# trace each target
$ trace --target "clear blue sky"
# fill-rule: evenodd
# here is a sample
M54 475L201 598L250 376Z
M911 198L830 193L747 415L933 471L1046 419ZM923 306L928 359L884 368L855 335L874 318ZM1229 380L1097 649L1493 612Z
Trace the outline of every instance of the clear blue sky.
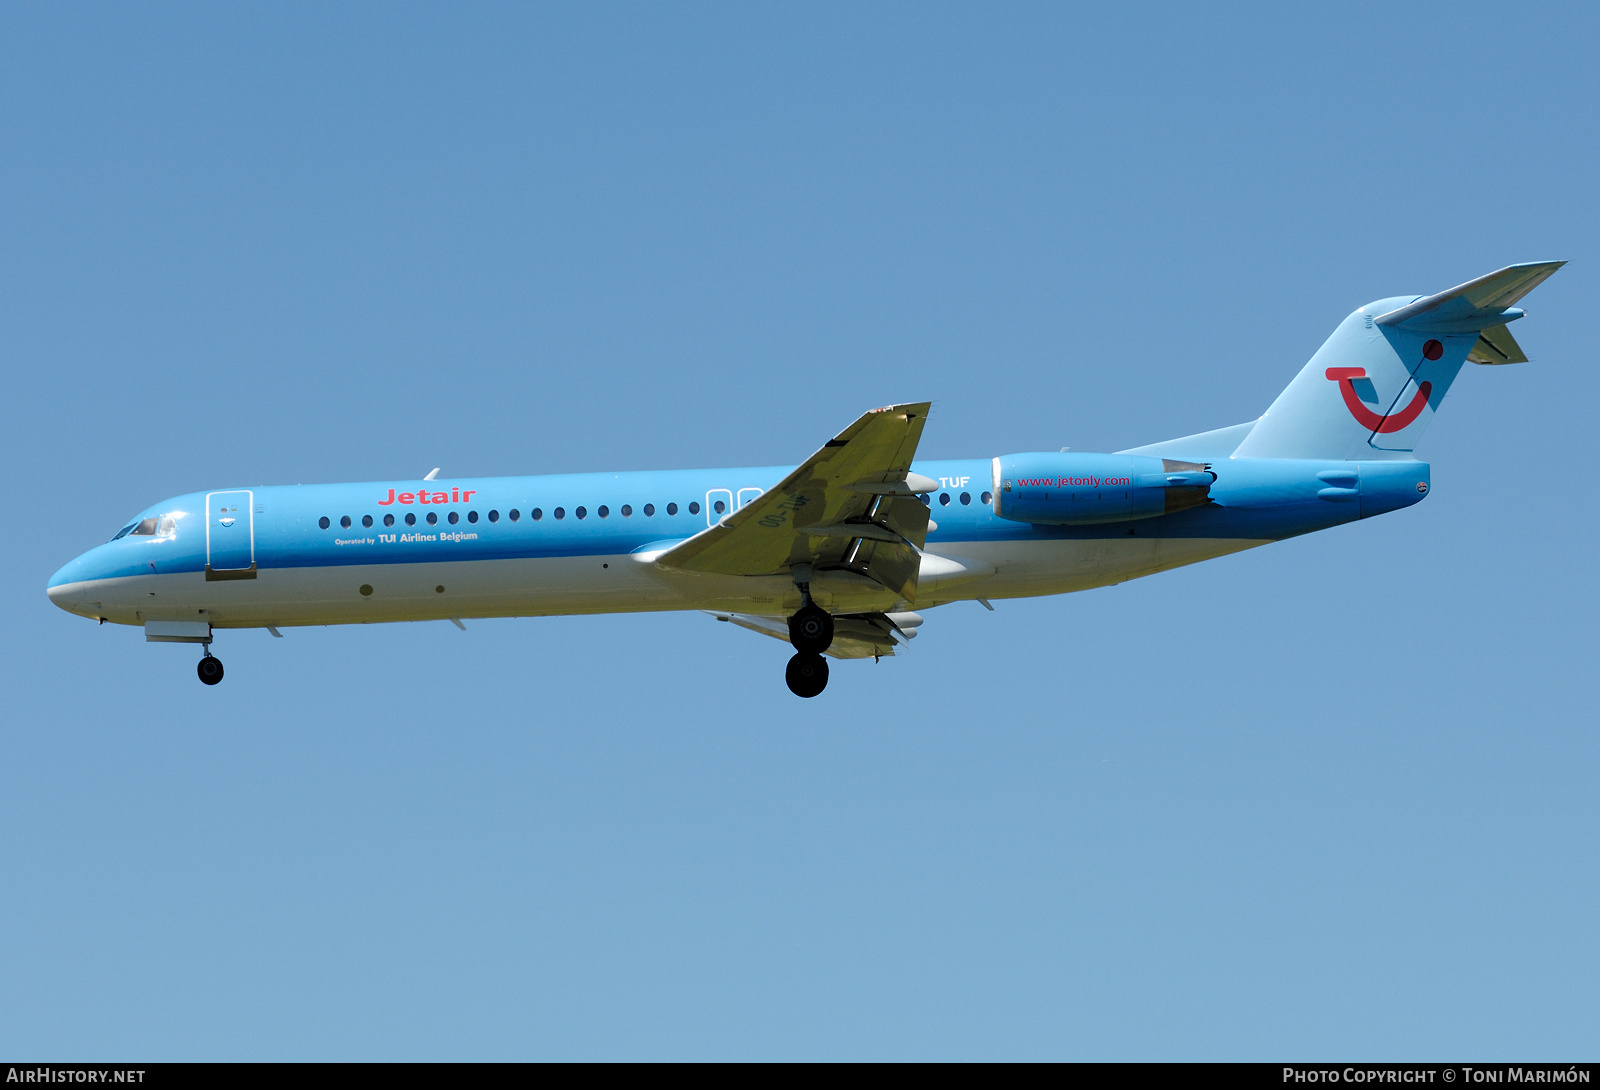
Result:
M1600 15L1591 4L1424 6L5 5L0 15L0 433L13 507L0 594L0 1055L54 1058L1594 1058L1600 1039L1600 717L1596 716L1595 332ZM1349 310L1379 296L1437 291L1516 260L1573 260L1530 298L1517 334L1535 363L1463 373L1423 443L1436 489L1416 509L1076 597L933 610L910 654L881 664L839 663L825 697L802 703L782 687L783 646L695 614L225 633L226 683L201 687L188 649L62 614L43 595L49 574L147 504L193 489L277 483L795 462L872 405L932 397L927 457L1117 448L1254 419Z

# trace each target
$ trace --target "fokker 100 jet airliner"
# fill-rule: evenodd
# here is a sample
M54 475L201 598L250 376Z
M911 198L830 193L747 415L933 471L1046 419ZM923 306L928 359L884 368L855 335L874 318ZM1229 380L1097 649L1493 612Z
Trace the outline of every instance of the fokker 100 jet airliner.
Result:
M1527 360L1506 325L1524 314L1514 304L1564 263L1517 264L1436 295L1384 298L1350 313L1259 420L1111 454L1023 453L988 459L916 461L929 403L901 403L866 413L797 466L441 480L240 488L191 493L152 506L50 578L47 594L61 608L84 617L143 627L148 641L201 644L200 679L210 686L224 675L210 648L218 629L333 624L696 609L793 645L786 683L800 697L816 697L828 682L826 655L841 659L890 656L916 634L924 609L956 601L1049 595L1108 585L1409 506L1427 495L1430 468L1411 453L1464 362L1503 365Z

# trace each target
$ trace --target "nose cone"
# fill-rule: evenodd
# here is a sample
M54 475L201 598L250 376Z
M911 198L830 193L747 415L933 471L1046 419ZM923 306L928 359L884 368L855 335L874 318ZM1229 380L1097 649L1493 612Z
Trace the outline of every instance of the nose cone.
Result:
M58 570L47 583L47 595L54 604L69 612L87 616L87 575L84 557L80 556Z

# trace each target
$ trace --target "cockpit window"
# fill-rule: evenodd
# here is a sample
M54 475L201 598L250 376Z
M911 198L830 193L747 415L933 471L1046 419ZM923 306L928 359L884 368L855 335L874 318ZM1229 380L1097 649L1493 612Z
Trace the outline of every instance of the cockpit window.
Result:
M155 536L163 538L175 537L177 529L177 518L183 517L184 512L178 511L172 514L135 520L122 528L110 541L116 541L128 536Z

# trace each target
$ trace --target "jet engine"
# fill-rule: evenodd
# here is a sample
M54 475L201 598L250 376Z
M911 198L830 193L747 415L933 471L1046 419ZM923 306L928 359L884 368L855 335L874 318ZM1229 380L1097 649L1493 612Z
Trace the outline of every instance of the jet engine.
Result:
M1119 522L1156 517L1209 503L1209 488L1217 478L1206 465L1153 457L1062 452L1017 454L993 459L993 510L999 517L1022 522L1051 525L1074 525Z

